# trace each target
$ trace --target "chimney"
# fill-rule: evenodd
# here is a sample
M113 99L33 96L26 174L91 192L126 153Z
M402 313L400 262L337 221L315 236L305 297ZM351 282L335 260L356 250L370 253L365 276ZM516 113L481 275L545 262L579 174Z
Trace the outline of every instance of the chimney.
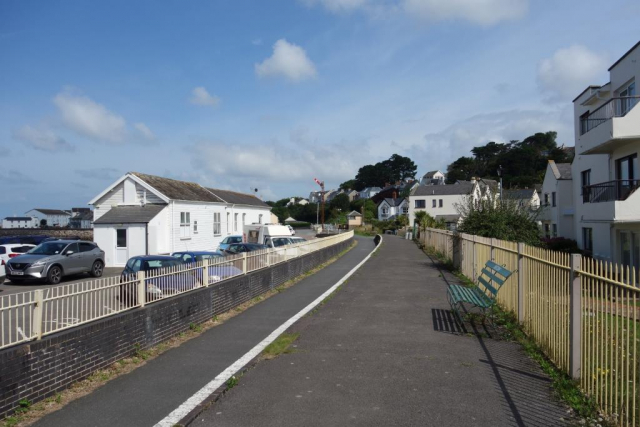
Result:
M394 190L392 194L393 194L392 198L394 199L392 200L395 200L397 196L397 192Z
M476 183L476 179L475 177L471 177L470 181L473 185L474 184Z

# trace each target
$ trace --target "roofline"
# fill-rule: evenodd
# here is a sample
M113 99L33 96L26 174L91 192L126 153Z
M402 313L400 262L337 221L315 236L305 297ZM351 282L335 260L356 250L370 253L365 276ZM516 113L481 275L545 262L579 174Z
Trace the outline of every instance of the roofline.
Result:
M609 67L608 71L610 71L616 66L634 50L638 47L640 46L640 41L639 41L630 49L612 65Z
M587 90L592 89L598 89L602 87L603 86L595 85L590 85L582 91L576 98L574 98L572 102L574 102L584 94Z
M140 178L131 173L128 172L121 177L105 189L105 190L88 202L88 205L94 205L99 199L103 197L116 186L122 182L128 177L132 179L147 189L155 193L164 201L168 204L171 199L150 185Z

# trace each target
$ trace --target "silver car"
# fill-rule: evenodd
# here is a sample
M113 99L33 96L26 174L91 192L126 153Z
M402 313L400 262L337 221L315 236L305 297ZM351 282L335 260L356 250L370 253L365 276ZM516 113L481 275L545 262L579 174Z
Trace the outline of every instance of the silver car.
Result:
M6 278L16 285L26 280L35 279L39 280L43 279L52 284L58 284L63 276L81 273L88 273L94 277L101 277L104 269L104 252L95 243L85 241L57 240L43 243L24 254L11 259L6 265Z

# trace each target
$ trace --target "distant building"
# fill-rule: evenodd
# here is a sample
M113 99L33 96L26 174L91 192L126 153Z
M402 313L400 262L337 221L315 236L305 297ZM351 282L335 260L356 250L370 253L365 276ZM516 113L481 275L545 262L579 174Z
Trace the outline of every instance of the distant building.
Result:
M440 185L444 184L445 179L445 175L439 170L430 171L425 174L420 181L420 185Z
M77 229L88 229L93 228L93 211L88 208L72 208L72 216L69 220L69 227Z
M506 199L516 201L520 207L534 210L538 210L540 207L540 199L538 193L534 188L529 189L514 189L504 190L504 194L503 198Z
M349 228L357 227L363 225L363 215L360 213L356 211L352 211L352 212L348 214L347 219Z
M368 187L359 192L359 198L362 199L369 199L371 198L379 192L381 191L381 187Z
M5 229L28 228L34 228L38 227L38 222L37 218L33 217L5 217L2 222L2 228Z
M564 237L570 239L576 239L574 224L574 208L575 204L573 196L573 181L571 164L567 163L556 163L552 160L549 160L542 187L542 198L541 202L543 209L541 215L542 227L544 236L548 238L555 237Z
M401 215L409 215L409 200L405 198L387 198L382 201L378 206L378 219L381 221L387 220L391 220Z
M487 193L482 192L479 182L475 181L444 185L420 185L413 190L409 198L409 218L411 226L415 225L416 213L420 211L425 211L436 219L443 219L446 223L448 229L455 229L460 219L460 215L458 211L457 206L465 203L467 197L472 197L477 200L478 198L487 197Z
M67 226L72 215L69 211L54 209L35 208L25 213L25 216L28 216L37 218L38 222L37 221L38 226L61 227L65 227Z

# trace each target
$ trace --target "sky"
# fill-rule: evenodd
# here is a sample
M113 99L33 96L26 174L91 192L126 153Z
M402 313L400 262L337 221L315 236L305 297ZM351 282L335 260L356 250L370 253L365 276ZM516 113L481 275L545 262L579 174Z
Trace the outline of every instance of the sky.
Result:
M588 85L608 82L607 68L640 39L637 24L640 2L627 0L596 1L586 0L388 0L166 1L4 0L0 2L0 191L0 217L23 214L31 208L80 208L129 170L196 182L212 187L248 192L256 188L264 200L307 195L318 188L312 178L324 180L328 189L354 177L360 166L384 160L396 153L410 157L418 166L418 175L445 166L474 147L492 141L521 140L536 132L557 131L559 144L574 145L572 100Z

